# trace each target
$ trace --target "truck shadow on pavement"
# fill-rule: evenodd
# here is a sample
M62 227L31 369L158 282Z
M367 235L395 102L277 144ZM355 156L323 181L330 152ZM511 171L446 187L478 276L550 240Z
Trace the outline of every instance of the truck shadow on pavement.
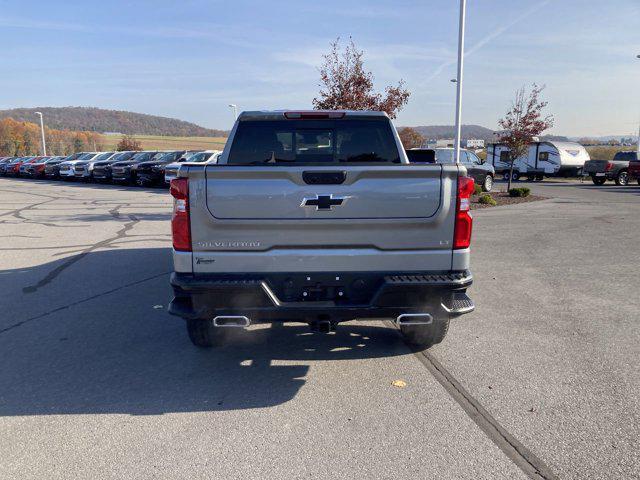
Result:
M375 326L353 322L340 325L336 334L311 333L304 324L257 325L246 331L239 331L223 347L201 350L189 342L183 320L166 314L166 306L171 297L166 269L168 249L149 248L92 252L74 264L74 269L108 267L117 272L97 280L90 296L70 298L75 289L82 291L91 276L67 272L34 294L16 293L12 301L30 303L29 307L2 323L0 331L0 416L78 414L111 414L156 415L165 413L247 409L272 407L292 400L304 384L311 368L322 368L323 361L360 361L409 353L396 332L380 323ZM13 275L11 269L0 272L5 285L11 279L18 291L24 278L27 282L56 268L60 260L26 269L20 269L21 275ZM160 270L153 272L146 268L146 278L135 279L137 268L156 261ZM57 297L57 291L68 293L62 302Z

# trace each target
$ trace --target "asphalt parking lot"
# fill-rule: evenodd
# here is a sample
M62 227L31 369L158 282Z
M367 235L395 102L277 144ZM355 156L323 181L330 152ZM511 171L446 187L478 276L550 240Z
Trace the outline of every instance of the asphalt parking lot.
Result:
M557 182L528 185L549 200L476 211L472 263L475 282L470 292L478 310L453 322L446 340L425 354L411 352L391 326L372 322L343 324L335 335L311 334L305 326L258 326L223 348L204 351L191 346L181 320L168 315L170 258L169 199L167 191L0 178L0 478L474 478L640 478L640 297L639 292L640 188ZM399 378L407 383L403 389L391 385Z

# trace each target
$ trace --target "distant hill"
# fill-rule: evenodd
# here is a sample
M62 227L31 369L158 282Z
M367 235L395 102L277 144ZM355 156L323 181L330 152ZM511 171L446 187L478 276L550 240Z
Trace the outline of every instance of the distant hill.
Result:
M451 125L444 125L440 126L420 126L412 127L427 139L452 139L455 135L455 126ZM462 125L462 137L465 139L483 139L486 141L493 141L494 139L493 132L495 131L488 128L477 125Z
M228 135L227 131L205 128L189 122L171 118L124 111L110 110L88 107L40 107L36 108L21 108L6 110L0 110L0 119L10 117L19 121L37 122L38 118L35 112L39 111L43 113L46 126L55 129L64 129L84 131L107 132L115 132L127 134L174 136L188 137L193 136L209 136L218 137Z
M540 141L556 141L563 142L570 141L568 137L564 136L556 135L544 135L540 136Z
M453 139L455 135L455 125L444 125L442 126L422 126L412 127L427 139ZM496 131L479 125L462 125L462 139L482 139L486 142L493 142L497 138L492 134ZM543 135L540 140L553 141L568 141L568 137L555 135Z

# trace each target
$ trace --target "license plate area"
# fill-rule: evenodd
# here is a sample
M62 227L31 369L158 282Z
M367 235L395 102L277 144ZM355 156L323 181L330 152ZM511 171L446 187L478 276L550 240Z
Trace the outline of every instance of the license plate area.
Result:
M599 172L594 175L597 177L604 177L605 175L605 173L603 172Z
M377 290L384 280L383 275L374 275L363 273L332 274L328 273L313 273L307 274L270 275L267 281L269 287L279 299L285 302L333 302L340 305L368 304Z

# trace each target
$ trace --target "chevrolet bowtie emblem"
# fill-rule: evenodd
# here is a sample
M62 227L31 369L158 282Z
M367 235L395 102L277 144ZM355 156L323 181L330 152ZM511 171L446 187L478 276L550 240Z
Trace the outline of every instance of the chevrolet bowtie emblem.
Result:
M334 206L340 206L344 203L346 199L341 197L335 197L334 198L332 194L328 195L318 195L314 198L305 198L302 202L301 207L314 207L318 210L332 210Z

